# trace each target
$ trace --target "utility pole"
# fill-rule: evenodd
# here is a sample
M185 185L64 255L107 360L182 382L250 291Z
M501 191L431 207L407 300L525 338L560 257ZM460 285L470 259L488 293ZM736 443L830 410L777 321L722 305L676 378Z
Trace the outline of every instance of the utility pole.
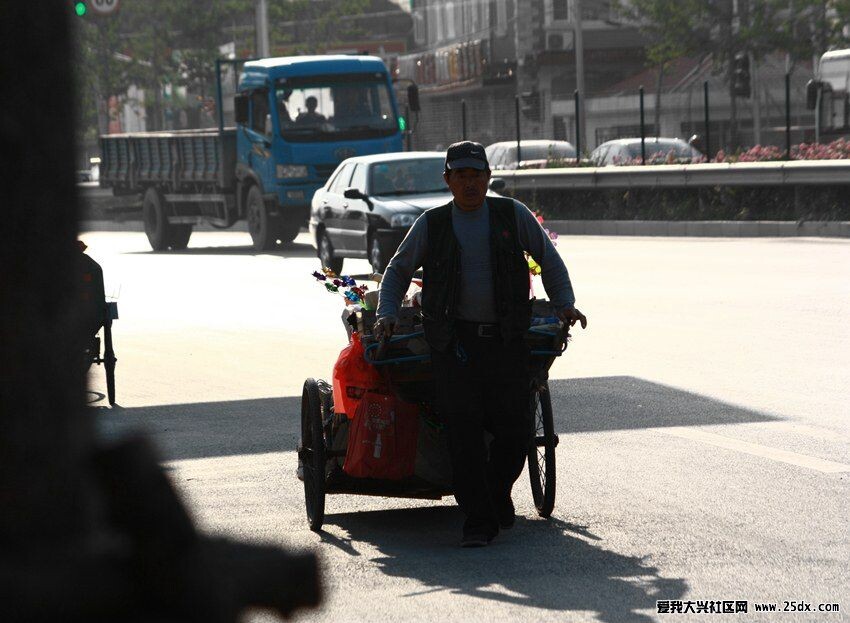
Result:
M759 80L757 59L752 49L746 50L749 69L749 77L751 113L753 125L753 138L754 144L761 144L761 130ZM737 1L735 11L738 16L738 30L737 35L740 30L741 24L748 26L753 26L752 0Z
M755 57L750 51L749 55L750 65L750 74L751 78L750 82L754 140L754 144L761 144L761 130L760 107L760 87L758 69L758 65Z
M589 152L591 142L587 139L586 126L585 101L586 96L585 85L583 48L582 25L582 13L581 0L573 0L574 45L576 65L576 88L578 93L577 128L577 132L580 137L584 137L586 148Z
M258 58L266 58L270 56L269 43L268 20L267 0L255 0L256 39L256 52Z

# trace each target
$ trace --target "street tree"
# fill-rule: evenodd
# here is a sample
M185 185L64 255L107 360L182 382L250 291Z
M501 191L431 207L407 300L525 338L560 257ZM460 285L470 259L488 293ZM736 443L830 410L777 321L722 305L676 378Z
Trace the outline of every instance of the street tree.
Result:
M627 3L621 2L619 6L623 15L638 23L642 32L650 42L646 51L648 63L657 67L655 110L655 129L659 133L662 107L662 92L664 74L670 63L682 57L698 53L709 36L707 29L708 20L704 14L708 10L704 0L631 0Z
M270 34L273 48L275 44L288 48L295 53L320 53L341 42L354 39L362 34L351 18L364 14L373 3L368 0L336 0L332 1L298 0L272 0L269 5Z
M95 128L99 134L108 131L109 99L123 95L131 82L131 68L130 57L125 54L124 41L121 37L120 21L114 19L76 19L72 21L76 57L73 66L78 99L77 110L81 138Z
M723 76L729 90L730 104L730 144L737 145L737 96L734 86L734 60L737 54L751 55L757 62L773 52L787 52L794 61L812 57L814 46L823 47L836 38L838 4L850 15L850 0L629 0L624 9L638 24L651 43L648 52L649 60L659 66L659 90L665 64L676 58L686 55L705 54L710 56L714 72Z

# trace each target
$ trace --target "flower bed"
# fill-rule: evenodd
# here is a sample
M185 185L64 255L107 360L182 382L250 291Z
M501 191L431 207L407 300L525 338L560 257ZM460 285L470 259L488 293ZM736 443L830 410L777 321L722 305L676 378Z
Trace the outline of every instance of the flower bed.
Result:
M518 191L514 196L549 220L756 220L789 221L809 220L850 221L850 186L817 186L813 187L720 187L697 189L648 189L567 191L559 190Z
M518 191L515 196L547 219L560 220L766 220L790 221L809 220L850 221L850 185L831 186L765 187L738 187L722 186L698 189L636 189L571 191L542 189L531 191ZM825 160L850 159L850 140L839 139L827 144L799 144L791 147L792 160ZM724 163L782 161L785 152L778 147L760 145L734 153L718 152L712 162ZM659 155L647 164L663 164L670 161ZM625 164L641 164L638 159Z

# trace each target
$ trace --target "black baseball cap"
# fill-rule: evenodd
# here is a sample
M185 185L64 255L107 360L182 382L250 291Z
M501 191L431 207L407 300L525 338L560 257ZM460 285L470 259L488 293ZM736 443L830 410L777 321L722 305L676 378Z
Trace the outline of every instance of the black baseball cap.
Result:
M445 168L449 170L464 168L471 168L479 170L489 170L489 165L484 148L481 144L470 141L461 141L450 145L447 150Z

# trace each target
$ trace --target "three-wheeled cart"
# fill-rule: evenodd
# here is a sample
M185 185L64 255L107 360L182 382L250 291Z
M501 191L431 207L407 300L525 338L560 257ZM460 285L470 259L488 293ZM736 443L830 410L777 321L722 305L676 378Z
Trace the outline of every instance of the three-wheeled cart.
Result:
M326 495L340 493L421 499L439 499L453 494L451 487L451 471L445 437L439 418L429 407L434 401L430 359L417 312L411 308L402 308L399 329L387 344L380 344L370 332L376 318L373 311L357 312L357 327L365 347L364 357L371 365L378 366L390 381L389 386L400 399L420 405L420 442L417 448L417 469L415 475L399 480L351 477L343 468L347 448L350 418L347 414L334 412L333 387L327 381L308 378L304 383L301 405L301 438L298 450L299 464L298 475L304 482L307 518L311 529L317 532L323 526ZM553 361L565 351L569 337L568 326L558 321L548 301L534 300L533 321L527 337L531 352L531 386L529 407L534 428L533 442L526 453L533 501L539 515L548 518L554 509L556 483L555 451L559 440L554 430L553 415L548 385L548 371Z
M115 365L117 361L113 347L111 327L113 320L118 318L117 302L106 302L103 273L99 264L86 254L82 252L81 293L81 303L84 313L88 339L85 346L84 363L87 370L94 364L103 365L105 370L108 401L110 405L115 405ZM101 333L103 337L103 349L101 353Z

